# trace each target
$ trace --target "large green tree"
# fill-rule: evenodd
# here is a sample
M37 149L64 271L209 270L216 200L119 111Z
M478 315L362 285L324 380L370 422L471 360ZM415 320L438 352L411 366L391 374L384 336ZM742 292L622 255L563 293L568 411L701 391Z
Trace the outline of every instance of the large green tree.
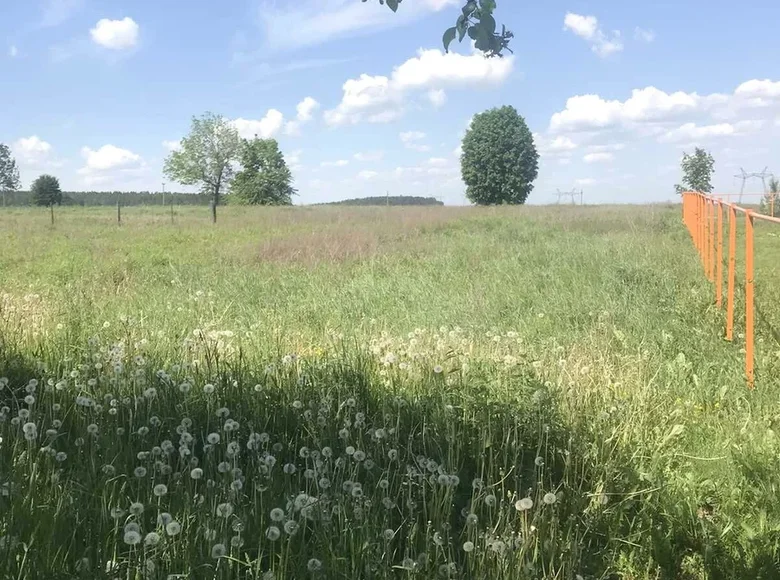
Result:
M166 160L164 166L164 173L170 180L186 185L198 185L203 193L211 197L212 221L216 224L217 216L217 206L234 173L233 162L237 160L241 146L241 140L236 129L222 116L208 112L200 117L193 117L190 132L180 143L180 149L172 152Z
M693 155L684 152L681 162L681 168L683 176L682 183L674 185L677 193L681 194L686 191L695 191L705 193L711 193L713 188L711 181L714 170L714 158L709 152L702 148L696 147L694 151Z
M35 205L48 207L61 204L62 202L62 193L58 179L51 175L45 174L40 176L32 183L31 190L31 194L32 200Z
M278 143L275 139L260 139L256 137L251 140L243 140L240 152L240 163L243 169L237 173L231 185L231 200L237 203L257 205L292 205L292 196L298 192L292 187L292 175L279 148Z
M467 187L466 194L469 200L480 205L513 204L524 204L533 188L533 182L538 174L538 154L534 144L533 137L523 117L511 106L504 106L486 111L475 116L462 142L461 168L463 180Z
M5 200L6 192L18 190L21 186L20 181L19 172L14 158L11 153L10 149L6 144L0 143L0 191L3 197L3 205L5 205Z
M448 50L450 44L457 38L460 43L466 36L475 41L475 47L488 56L502 56L505 50L511 52L508 46L510 41L513 37L513 33L502 26L501 31L497 31L497 24L493 15L496 8L496 0L464 0L464 5L454 26L445 31L443 38L444 49ZM404 0L379 0L380 4L385 4L395 13Z

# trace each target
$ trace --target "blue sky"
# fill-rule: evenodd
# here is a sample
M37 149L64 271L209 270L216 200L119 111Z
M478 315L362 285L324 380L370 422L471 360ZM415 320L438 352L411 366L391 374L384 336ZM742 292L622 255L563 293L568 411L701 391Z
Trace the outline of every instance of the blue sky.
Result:
M472 115L492 106L511 104L526 118L541 154L540 173L530 203L553 203L556 189L582 188L589 203L673 200L681 153L698 145L711 149L716 159L716 190L738 191L735 172L780 169L780 67L774 23L780 21L780 3L758 0L746 11L722 0L558 2L498 1L497 19L515 32L514 57L484 60L465 43L446 56L440 48L441 32L455 22L461 0L405 0L396 15L374 0L238 0L220 3L209 0L0 0L0 142L10 143L20 165L24 187L43 171L58 175L65 189L160 190L163 159L187 131L191 117L210 110L231 119L243 134L277 137L295 175L299 204L371 195L429 195L451 204L466 203L456 150Z

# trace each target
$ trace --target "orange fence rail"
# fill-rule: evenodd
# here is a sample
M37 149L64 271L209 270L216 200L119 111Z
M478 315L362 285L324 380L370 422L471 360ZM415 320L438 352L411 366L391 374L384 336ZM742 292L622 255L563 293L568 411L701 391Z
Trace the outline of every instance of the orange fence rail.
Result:
M693 239L694 244L701 258L706 276L715 286L715 301L718 307L722 307L723 297L723 263L724 213L727 212L728 230L728 261L726 291L726 339L732 341L734 332L737 238L738 214L744 214L745 218L745 349L746 353L745 368L748 386L752 389L755 383L754 352L755 338L754 257L754 222L758 220L771 222L780 224L780 218L761 214L722 199L723 196L707 195L695 192L684 192L683 197L683 220Z

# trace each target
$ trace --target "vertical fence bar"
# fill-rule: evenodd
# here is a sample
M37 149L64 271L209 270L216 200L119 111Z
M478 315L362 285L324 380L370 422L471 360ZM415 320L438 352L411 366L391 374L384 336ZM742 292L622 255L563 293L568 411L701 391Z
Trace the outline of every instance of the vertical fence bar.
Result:
M705 273L709 281L712 280L712 276L710 268L711 263L710 259L711 249L711 204L709 199L705 198L705 213L704 236L703 240L704 248L704 261Z
M715 261L716 253L715 249L716 235L716 230L715 226L716 222L716 201L712 199L709 200L710 210L708 228L709 226L708 249L708 255L709 259L708 264L708 270L710 274L710 279L713 283L715 280Z
M727 297L727 321L726 338L729 342L733 340L734 319L735 283L736 245L736 229L737 223L735 207L729 205L729 235Z
M722 307L722 289L723 267L723 208L722 203L719 199L717 202L717 244L716 267L716 304L719 308Z
M745 285L746 317L745 322L746 352L746 371L748 386L751 390L754 386L754 260L754 249L753 218L752 211L747 210L745 224L746 228L745 235L746 261L745 268Z

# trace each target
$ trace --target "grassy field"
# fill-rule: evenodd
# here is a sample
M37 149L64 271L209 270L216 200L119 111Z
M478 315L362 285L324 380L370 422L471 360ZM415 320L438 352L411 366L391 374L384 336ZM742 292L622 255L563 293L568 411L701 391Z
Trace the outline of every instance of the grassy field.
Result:
M59 209L53 228L45 211L14 208L0 212L0 486L0 578L284 578L699 579L780 577L780 347L766 324L759 325L756 391L745 390L742 344L723 341L723 321L676 206L559 208L224 208L214 228L203 209L127 208L120 228L111 209ZM780 238L771 227L757 227L757 295L768 318L777 317L776 254Z

